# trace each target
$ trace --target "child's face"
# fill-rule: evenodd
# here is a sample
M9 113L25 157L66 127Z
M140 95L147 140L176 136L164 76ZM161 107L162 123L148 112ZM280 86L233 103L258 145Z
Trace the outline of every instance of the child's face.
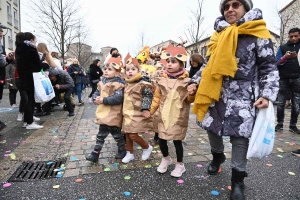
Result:
M117 70L111 65L113 64L107 64L103 67L102 71L103 69L103 75L104 77L109 79L112 78L117 77L119 75L119 71L118 73Z
M156 69L158 70L156 70L159 76L162 76L164 73L164 68L162 67L158 68Z
M126 65L126 77L129 79L134 78L132 77L136 77L135 76L139 71L137 67L136 67L132 64L128 65Z
M166 70L171 73L174 73L179 72L182 68L182 67L177 59L172 57L173 58L169 58L166 60L167 62Z

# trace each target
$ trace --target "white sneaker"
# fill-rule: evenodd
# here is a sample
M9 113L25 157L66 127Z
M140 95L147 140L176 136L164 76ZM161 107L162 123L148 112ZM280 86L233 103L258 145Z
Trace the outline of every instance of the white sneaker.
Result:
M38 118L34 116L33 115L33 119L35 122L40 121L40 118Z
M19 113L17 119L17 121L23 121L23 114Z
M153 148L150 144L148 148L149 149L143 149L142 158L142 160L147 160L152 152Z
M163 157L160 164L157 169L157 172L161 173L165 173L168 169L168 166L172 164L172 160L170 156L169 159Z
M122 160L123 163L127 163L131 161L132 160L134 160L134 154L131 154L128 150L126 154L126 155Z
M44 127L40 125L39 125L34 122L33 123L26 126L26 129L40 129Z
M27 122L23 123L22 128L26 128L27 127L27 123L25 123Z
M14 104L10 107L15 108L19 107L19 105L15 104Z
M88 100L89 103L93 103L93 98L91 96Z
M178 178L182 176L182 175L186 170L184 165L183 163L181 164L177 164L175 165L175 169L171 172L171 176Z

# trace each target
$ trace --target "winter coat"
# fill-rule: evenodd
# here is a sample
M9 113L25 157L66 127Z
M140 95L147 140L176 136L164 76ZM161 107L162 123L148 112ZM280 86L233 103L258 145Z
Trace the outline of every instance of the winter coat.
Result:
M229 136L250 138L258 110L253 104L257 100L261 97L268 99L275 102L279 88L279 77L275 59L272 40L268 39L262 39L249 35L238 35L238 41L237 48L235 56L238 63L237 70L234 78L227 76L224 77L219 101L211 104L202 122L197 122L201 127L208 131L216 134L220 136ZM243 18L238 21L238 25L242 24L247 21L261 19L263 15L259 9L254 9L245 14ZM227 27L223 25L226 24L224 17L217 18L215 25L215 30L221 31ZM203 69L206 65L204 64L191 80L191 83L195 83L199 84L201 80L201 74Z
M52 68L50 68L49 71L49 77L52 76L56 76L56 80L51 82L54 87L56 84L60 85L61 89L62 90L66 90L75 86L72 77L66 71Z
M0 80L3 80L5 83L5 76L6 72L5 71L5 67L7 64L5 59L2 55L6 55L5 49L4 48L1 44L1 40L0 43L0 57L1 55L0 61Z
M42 68L42 63L41 61L38 53L36 47L27 41L26 43L21 44L17 46L15 54L16 60L16 64L18 71L19 74L20 88L18 89L33 92L34 90L34 84L33 77L32 73L36 72L40 72Z
M81 68L78 64L73 64L68 67L68 72L71 77L72 77L75 84L75 85L83 83L82 82L82 78L81 78L84 74L82 69ZM77 74L73 73L76 71L79 73Z
M122 130L126 133L144 133L145 131L152 130L153 126L152 118L145 118L142 114L142 110L150 110L150 108L153 96L151 80L147 77L142 77L141 74L137 74L134 78L130 79L126 79L125 87L124 91L123 114L123 121Z
M6 77L8 88L11 89L17 90L17 88L15 80L15 65L11 63L12 64L8 64L6 67Z
M90 73L89 75L91 84L93 84L93 81L96 80L100 80L100 78L103 74L103 73L100 67L96 66L98 65L91 64L90 66L90 70L89 74Z
M199 63L197 67L194 67L191 65L189 73L189 78L192 78L195 74L198 70L199 72L199 70L203 64L202 62L200 65Z
M153 115L159 106L158 119L158 128L159 138L166 140L184 140L187 131L189 115L190 106L189 104L194 101L195 96L189 96L187 90L188 85L190 80L188 77L188 72L186 72L180 76L176 79L170 77L166 74L162 75L165 77L160 78L157 82L157 87L155 91L154 98L152 102L151 107L150 113Z
M122 127L122 122L123 118L122 113L122 106L124 98L124 84L122 81L122 79L118 77L110 79L103 77L101 81L98 84L98 88L94 94L93 97L94 98L99 96L103 98L103 104L99 104L96 111L96 123L101 125L102 124L110 126Z

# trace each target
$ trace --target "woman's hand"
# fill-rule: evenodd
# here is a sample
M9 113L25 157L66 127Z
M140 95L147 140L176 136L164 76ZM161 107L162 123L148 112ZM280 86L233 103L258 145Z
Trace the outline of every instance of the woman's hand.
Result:
M197 90L197 84L193 83L194 84L190 84L187 88L188 92L188 94L192 96L195 95L195 94Z
M142 115L146 118L150 118L151 114L150 115L150 111L146 110L143 110L143 114Z
M255 106L258 108L268 108L269 104L269 100L262 97L261 97L254 103L254 107Z
M103 104L103 97L102 99L99 95L99 97L97 97L94 99L94 103L97 105Z

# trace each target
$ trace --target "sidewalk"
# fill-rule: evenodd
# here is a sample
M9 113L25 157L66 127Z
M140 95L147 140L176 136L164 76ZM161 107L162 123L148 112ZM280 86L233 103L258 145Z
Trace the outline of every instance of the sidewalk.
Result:
M9 156L5 157L0 163L1 168L0 173L0 182L6 182L16 169L21 165L23 161L50 161L61 158L67 158L66 168L62 177L76 176L86 174L100 173L106 171L118 171L141 168L155 168L160 162L162 155L157 144L150 157L147 161L141 161L142 150L137 145L135 151L135 160L128 164L122 164L120 160L113 159L118 149L114 140L110 135L106 140L104 147L101 152L100 158L98 163L94 164L85 160L85 155L89 154L93 149L99 125L94 124L94 114L96 106L87 102L87 97L90 91L86 91L83 95L83 99L86 101L85 105L80 107L76 106L75 113L75 117L68 118L67 113L58 108L54 113L44 124L44 128L40 130L35 131L16 148L12 152L16 157L15 161ZM196 125L195 115L190 114L189 125L186 138L183 142L184 150L184 163L192 163L208 161L212 159L208 138L205 131L200 128ZM273 153L279 155L284 152L288 152L300 148L300 136L288 131L290 109L287 109L284 130L277 133ZM224 137L225 152L227 158L231 158L231 145L228 137ZM171 140L168 144L171 157L175 157L175 149ZM153 133L144 133L144 138L149 141L153 138ZM5 144L0 137L0 146ZM8 101L4 99L0 105L1 106ZM1 134L11 134L7 130ZM8 99L8 94L3 96ZM173 158L173 163L177 160ZM300 122L297 126L300 127Z

